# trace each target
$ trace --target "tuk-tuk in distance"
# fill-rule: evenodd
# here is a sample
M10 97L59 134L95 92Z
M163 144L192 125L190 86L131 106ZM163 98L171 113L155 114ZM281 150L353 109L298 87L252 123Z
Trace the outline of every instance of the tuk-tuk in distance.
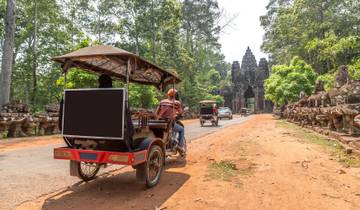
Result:
M64 140L67 146L54 149L54 158L70 160L70 176L77 176L85 181L88 181L95 178L101 166L109 164L131 165L136 171L136 177L148 187L153 187L158 183L163 172L165 160L167 153L174 154L174 138L178 137L173 131L174 120L156 120L154 114L144 111L139 111L132 113L129 106L128 88L130 82L153 86L162 91L170 84L174 85L182 81L176 74L165 70L149 62L134 54L112 46L94 46L80 49L65 55L52 58L53 60L62 64L65 84L66 84L66 75L73 67L93 73L110 76L114 80L119 80L125 83L125 88L111 88L65 89L63 103L60 108L61 122L59 126Z
M212 100L204 100L199 102L200 106L199 120L202 128L207 121L209 121L210 122L212 126L218 126L219 119L218 116L218 109L217 102Z

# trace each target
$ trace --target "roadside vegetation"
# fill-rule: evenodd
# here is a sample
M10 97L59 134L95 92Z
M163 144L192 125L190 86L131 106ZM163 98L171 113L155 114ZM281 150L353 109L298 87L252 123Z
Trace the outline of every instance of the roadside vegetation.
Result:
M338 141L330 139L327 137L305 129L298 126L294 124L287 122L284 120L279 120L276 125L280 127L289 129L291 132L286 135L291 135L295 137L301 141L303 141L320 146L320 147L333 156L336 160L342 164L347 167L360 167L360 157L346 153L346 150Z
M322 0L315 1L311 0L270 0L267 9L267 14L260 17L261 24L265 31L264 41L262 47L263 51L269 54L273 72L271 76L267 79L265 87L266 94L266 98L273 101L276 105L281 105L297 101L300 91L304 91L309 95L313 91L315 80L321 80L325 82L326 90L332 87L336 70L342 65L348 65L351 78L360 80L360 1L356 0L350 0L346 1L336 0L332 1Z
M214 162L209 164L208 169L209 171L208 178L213 179L218 179L226 181L230 181L240 173L240 172L237 167L233 162L226 160L222 160L219 162Z
M247 177L251 175L253 171L253 169L251 165L247 165L243 167L238 167L236 163L234 161L228 160L222 160L218 162L213 162L208 165L208 169L205 178L206 181L214 180L218 180L233 183L235 186L240 187L243 185L242 180L239 179L242 177Z
M223 98L213 93L229 82L230 64L225 62L218 39L220 34L231 23L231 18L226 16L219 6L217 0L163 0L159 1L153 0L36 0L0 0L0 53L1 61L9 60L9 54L3 54L4 43L13 44L13 52L12 67L5 66L1 72L10 72L9 84L0 83L0 96L11 96L9 101L19 100L30 105L31 111L41 111L46 104L57 103L61 99L62 89L64 85L60 66L51 61L51 57L64 54L83 47L103 44L116 46L136 54L157 65L180 75L183 81L177 88L185 105L196 109L198 100L207 99L214 99L223 102ZM144 87L140 85L133 85L131 89L130 99L133 106L141 106L145 108L153 108L163 96L153 88ZM75 71L69 75L67 88L97 87L97 78L82 71ZM15 18L15 25L14 40L5 41L6 19ZM7 6L11 2L16 13L7 13ZM2 101L0 99L0 105L8 100ZM223 26L219 22L226 22Z

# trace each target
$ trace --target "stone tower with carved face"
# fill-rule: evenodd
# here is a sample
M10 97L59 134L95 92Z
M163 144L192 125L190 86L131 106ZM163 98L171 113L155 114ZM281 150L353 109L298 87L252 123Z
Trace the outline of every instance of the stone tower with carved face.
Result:
M264 96L264 80L269 77L269 70L267 60L264 58L260 59L259 65L257 61L250 48L247 48L246 52L242 60L241 67L238 61L234 61L232 65L232 86L228 88L229 90L224 94L225 100L225 106L231 107L234 112L240 112L242 108L247 108L251 109L256 113L268 112L272 112L272 103L266 100Z

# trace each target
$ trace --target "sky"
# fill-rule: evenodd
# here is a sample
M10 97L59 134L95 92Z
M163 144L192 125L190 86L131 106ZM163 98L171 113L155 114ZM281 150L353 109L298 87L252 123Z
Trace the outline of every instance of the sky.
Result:
M262 52L260 48L262 43L263 36L265 32L260 25L260 16L266 14L266 6L269 2L269 0L218 0L219 4L219 7L225 9L227 16L231 17L235 15L238 16L234 19L231 27L227 27L225 31L220 34L220 42L222 45L222 51L225 56L226 61L231 63L234 61L241 61L244 54L248 46L250 47L256 58L257 62L263 57L267 58L268 56Z

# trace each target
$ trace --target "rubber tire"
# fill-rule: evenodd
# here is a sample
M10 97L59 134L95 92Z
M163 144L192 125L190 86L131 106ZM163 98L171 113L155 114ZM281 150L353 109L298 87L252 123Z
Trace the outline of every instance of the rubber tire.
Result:
M137 166L136 167L136 176L138 181L145 183L145 184L147 188L151 188L155 186L159 183L161 176L164 170L164 166L165 156L163 151L160 146L156 145L152 145L150 149L148 154L147 161ZM149 166L149 162L151 155L154 151L159 151L161 154L162 159L162 163L161 167L160 174L158 174L156 179L155 181L151 181L149 178L148 170L147 169Z
M92 175L93 176L86 176L82 171L81 166L81 162L76 162L77 174L77 176L81 179L86 182L90 181L96 178L96 176L99 171L101 166L100 164L96 164L96 169Z

